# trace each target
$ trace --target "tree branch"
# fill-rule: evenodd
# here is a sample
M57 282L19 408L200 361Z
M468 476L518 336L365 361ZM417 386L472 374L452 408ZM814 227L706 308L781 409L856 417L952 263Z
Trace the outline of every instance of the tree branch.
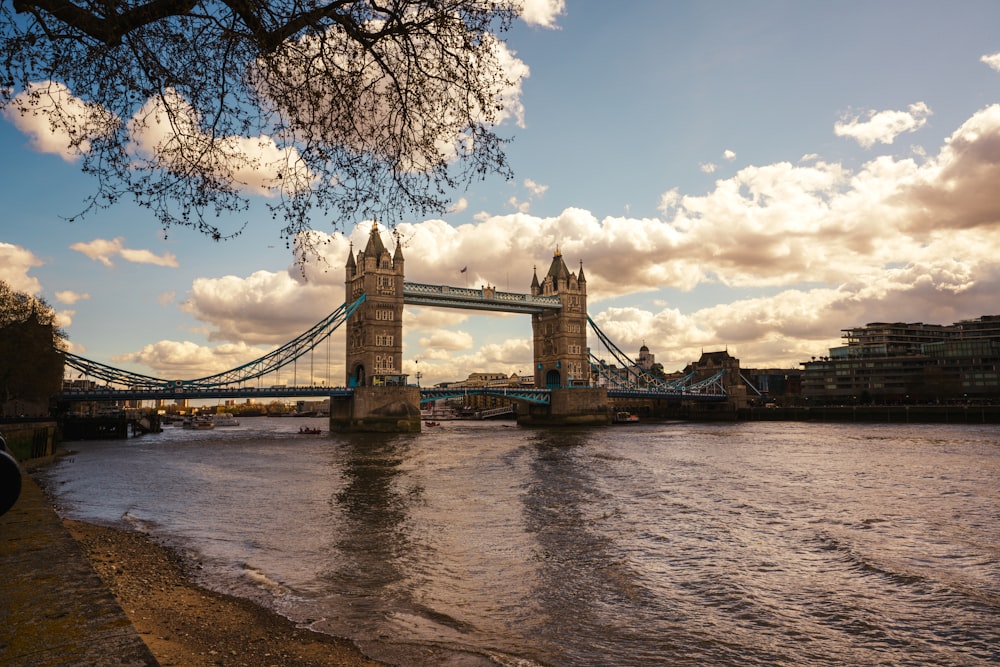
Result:
M108 45L118 44L123 36L137 28L171 16L187 15L196 5L198 0L153 0L148 3L109 17L101 17L66 0L14 0L13 7L19 13L33 13L37 10L42 10L63 22Z

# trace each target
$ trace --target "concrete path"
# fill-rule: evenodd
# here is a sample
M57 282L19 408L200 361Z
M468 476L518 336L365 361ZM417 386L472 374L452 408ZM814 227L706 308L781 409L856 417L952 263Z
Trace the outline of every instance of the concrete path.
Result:
M20 497L11 509L0 518L0 664L9 667L91 666L95 667L154 666L158 664L111 593L106 589L78 544L63 525L43 492L29 476L23 475Z

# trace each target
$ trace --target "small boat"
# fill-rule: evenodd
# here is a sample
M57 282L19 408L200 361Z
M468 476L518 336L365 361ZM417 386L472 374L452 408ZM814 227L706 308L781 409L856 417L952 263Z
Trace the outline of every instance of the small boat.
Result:
M303 426L299 428L298 434L302 434L317 435L321 433L321 431L319 428L315 428Z
M638 415L625 411L616 412L613 419L614 423L637 423L639 419Z
M425 426L432 427L440 426L440 422L432 421L425 421L424 424Z
M240 425L240 421L235 416L230 413L220 413L212 416L212 420L215 427L232 427Z

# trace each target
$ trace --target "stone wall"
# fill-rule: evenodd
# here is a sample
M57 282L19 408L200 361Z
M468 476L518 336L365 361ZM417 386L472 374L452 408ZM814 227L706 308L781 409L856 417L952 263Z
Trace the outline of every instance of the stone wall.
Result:
M421 425L419 407L420 401L419 388L410 386L365 386L354 388L354 395L349 402L332 402L331 406L330 431L367 432L419 432Z

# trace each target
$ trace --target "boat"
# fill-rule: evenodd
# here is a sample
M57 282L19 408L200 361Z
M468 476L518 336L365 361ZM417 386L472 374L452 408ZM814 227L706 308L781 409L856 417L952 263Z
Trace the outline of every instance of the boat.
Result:
M215 424L211 417L203 416L189 418L184 420L182 427L186 429L205 430L214 429Z
M625 411L619 411L615 413L615 414L613 419L614 423L637 423L639 419L638 415Z
M230 413L220 413L212 416L212 420L215 427L232 427L240 425L240 421L235 416Z
M440 422L434 421L425 421L424 424L425 426L432 427L440 426Z
M321 431L319 428L315 428L303 426L299 428L298 434L302 434L317 435L321 433Z

